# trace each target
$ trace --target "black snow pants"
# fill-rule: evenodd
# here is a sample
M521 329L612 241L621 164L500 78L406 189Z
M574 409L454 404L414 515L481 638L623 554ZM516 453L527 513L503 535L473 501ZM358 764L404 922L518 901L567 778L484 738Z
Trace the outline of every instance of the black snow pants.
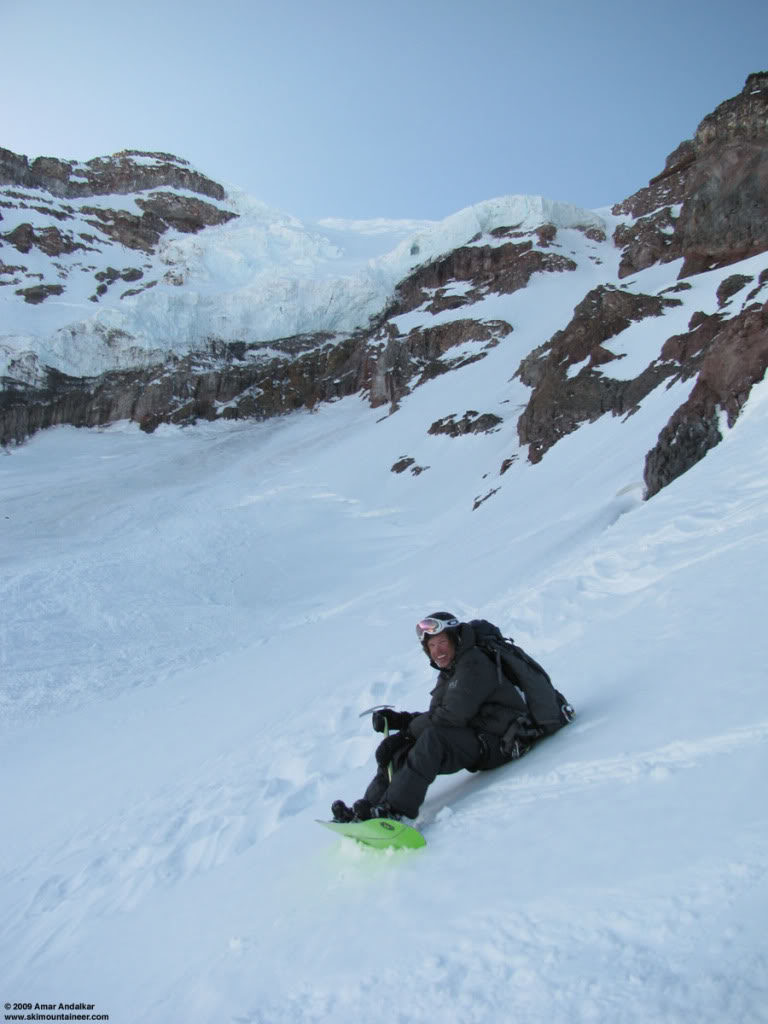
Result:
M454 773L464 769L472 771L483 770L499 766L509 760L500 753L497 737L482 736L469 728L429 725L421 734L418 739L402 746L393 756L393 779L389 782L386 765L380 764L377 773L365 792L365 798L374 805L386 801L396 810L411 818L416 818L428 788L437 775Z

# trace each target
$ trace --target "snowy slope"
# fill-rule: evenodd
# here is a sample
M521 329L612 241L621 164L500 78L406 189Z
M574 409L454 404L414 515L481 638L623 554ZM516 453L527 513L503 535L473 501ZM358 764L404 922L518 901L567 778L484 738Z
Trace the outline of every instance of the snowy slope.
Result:
M515 411L529 392L511 377L522 355L562 324L570 295L557 306L542 274L520 294L487 299L483 315L507 316L516 330L482 361L424 384L387 418L355 397L268 423L160 429L148 437L127 424L96 432L50 430L0 459L2 662L0 909L0 987L5 1002L88 1001L113 1022L291 1024L319 1021L424 1022L754 1022L768 1020L768 970L763 928L768 901L768 814L762 790L768 761L768 692L765 687L768 511L767 384L756 387L735 427L705 459L648 503L641 502L643 457L693 381L658 388L626 422L607 416L560 441L536 467L517 448ZM358 713L376 702L423 709L433 677L412 633L416 618L439 607L493 619L544 662L578 711L577 721L518 763L484 775L459 774L436 782L421 812L428 848L398 856L363 851L314 825L336 796L354 800L368 781L376 739ZM506 415L499 432L453 438L426 434L434 419L470 406ZM654 359L667 324L638 324L631 351ZM629 286L658 291L675 279L675 265L639 276ZM718 284L702 275L681 313L701 308ZM417 476L388 471L406 453L428 469ZM557 280L583 296L586 270ZM473 501L497 486L500 490L473 512ZM499 464L520 455L501 479Z

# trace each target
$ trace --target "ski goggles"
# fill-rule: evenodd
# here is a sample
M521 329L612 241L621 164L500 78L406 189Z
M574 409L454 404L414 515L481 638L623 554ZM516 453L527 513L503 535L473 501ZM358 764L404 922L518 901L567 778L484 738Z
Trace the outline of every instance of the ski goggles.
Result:
M460 625L459 620L455 618L446 620L433 617L427 617L419 622L416 626L416 633L420 642L426 637L438 635L440 633L449 628L454 628Z

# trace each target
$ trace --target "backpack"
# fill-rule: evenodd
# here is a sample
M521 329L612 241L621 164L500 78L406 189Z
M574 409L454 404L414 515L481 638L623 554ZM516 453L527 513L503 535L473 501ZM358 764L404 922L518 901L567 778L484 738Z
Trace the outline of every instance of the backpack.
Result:
M468 622L474 632L476 645L496 663L499 682L507 681L515 685L524 695L532 723L546 735L554 732L571 721L575 713L568 701L554 686L547 672L529 655L510 638L504 637L498 627L486 620L479 619Z

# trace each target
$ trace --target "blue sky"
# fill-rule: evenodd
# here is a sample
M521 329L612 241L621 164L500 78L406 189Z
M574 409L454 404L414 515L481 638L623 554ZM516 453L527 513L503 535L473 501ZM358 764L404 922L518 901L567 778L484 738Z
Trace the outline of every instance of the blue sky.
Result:
M90 0L0 0L0 31L5 91L0 118L0 145L19 153L85 159L129 148L174 152L219 181L240 186L260 200L301 217L443 217L475 202L502 194L531 193L594 208L622 200L662 169L665 158L719 102L741 91L747 73L768 68L768 3L742 0L728 2L592 0L551 0L541 3L495 0L219 0L198 5L194 0L134 0L130 5Z

